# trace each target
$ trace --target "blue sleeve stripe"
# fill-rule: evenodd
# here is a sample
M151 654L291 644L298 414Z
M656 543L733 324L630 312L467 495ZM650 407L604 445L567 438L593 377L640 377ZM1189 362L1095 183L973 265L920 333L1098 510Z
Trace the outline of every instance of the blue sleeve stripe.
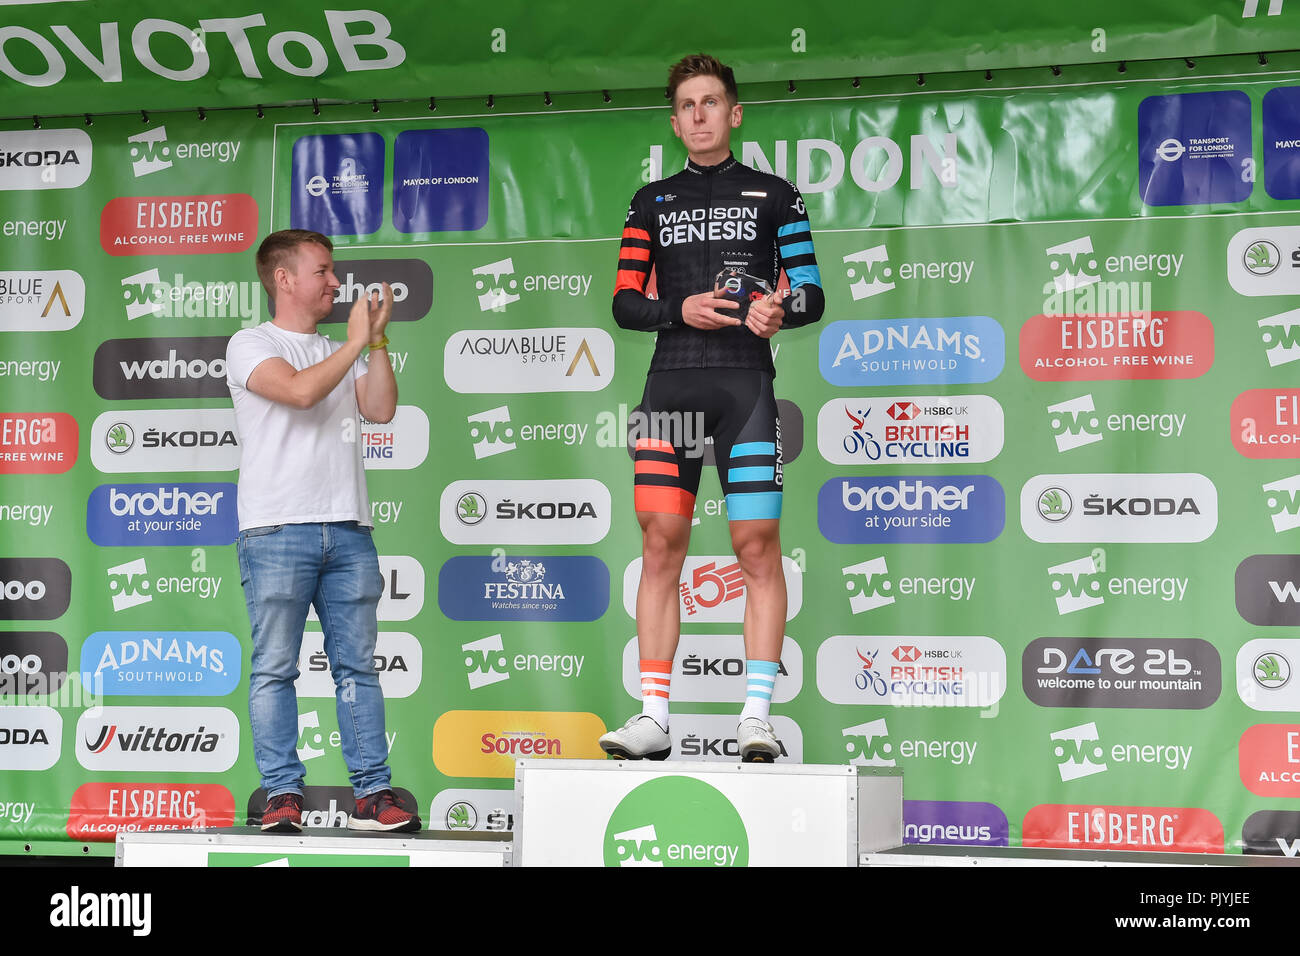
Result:
M787 273L792 289L798 288L804 285L814 285L820 288L822 286L819 267L815 265L809 266L798 266L787 269Z
M787 245L782 245L780 248L781 255L786 258L802 255L813 255L815 251L812 241L806 241Z
M778 238L797 233L806 232L810 232L810 224L808 220L803 220L796 222L787 224L778 228L777 233Z
M782 492L743 493L734 493L726 496L726 504L729 521L742 520L780 519L782 507Z
M733 446L730 454L731 458L760 455L775 456L776 452L775 442L748 442Z
M740 482L757 482L774 480L774 467L753 466L753 467L730 468L728 472L728 481L733 483Z

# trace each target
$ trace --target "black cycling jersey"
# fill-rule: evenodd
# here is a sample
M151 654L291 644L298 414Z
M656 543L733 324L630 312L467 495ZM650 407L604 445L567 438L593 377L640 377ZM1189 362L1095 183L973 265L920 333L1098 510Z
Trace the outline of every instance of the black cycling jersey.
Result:
M786 272L793 294L785 299L783 327L797 327L817 321L824 311L824 298L805 207L797 189L785 179L747 167L731 156L714 167L703 167L691 162L678 174L641 188L632 199L622 238L612 312L619 326L627 329L659 332L650 372L674 369L721 367L760 369L774 375L770 344L743 325L704 331L684 324L681 311L685 297L715 289L721 276L747 308L747 297L776 289L781 269ZM645 291L652 267L656 275L657 299L646 298ZM743 318L746 308L720 311Z

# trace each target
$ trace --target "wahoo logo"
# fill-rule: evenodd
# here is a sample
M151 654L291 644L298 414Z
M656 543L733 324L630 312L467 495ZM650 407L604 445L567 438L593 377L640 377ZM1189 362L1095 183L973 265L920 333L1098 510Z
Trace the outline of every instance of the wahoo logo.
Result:
M151 602L153 598L145 560L142 558L108 569L109 587L115 612L142 604Z
M847 265L846 275L849 280L852 299L856 301L893 290L896 283L885 281L893 277L893 271L888 264L888 252L885 244L845 256L842 261Z
M881 718L876 720L843 729L841 734L845 739L845 749L849 756L849 764L855 766L896 766L895 749L890 738L885 719Z
M1100 281L1099 264L1094 252L1091 237L1085 236L1078 239L1048 247L1045 251L1049 258L1049 267L1054 275L1053 280L1057 293L1086 286Z
M1300 474L1284 479L1263 485L1263 490L1268 493L1266 500L1275 532L1279 533L1300 527Z
M509 679L510 675L501 635L498 634L462 645L461 649L466 655L464 661L468 672L467 676L470 689L474 690Z
M1064 782L1107 771L1109 766L1101 760L1104 754L1095 721L1050 734L1050 738L1053 742L1053 753L1057 761L1060 778Z
M1270 368L1300 360L1300 308L1258 321Z
M159 292L162 281L159 271L155 268L126 277L120 283L123 288L123 296L128 322L147 315L157 315L164 309Z
M893 588L891 580L886 576L888 572L886 560L883 556L858 564L842 568L842 574L848 579L845 585L850 594L849 602L853 615L894 603L896 598L889 593Z
M101 754L108 749L117 732L117 724L111 725L104 725L101 729L99 734L93 742L87 738L86 745L92 754Z
M1094 577L1099 571L1093 556L1089 556L1047 568L1058 611L1062 615L1102 604L1104 601L1101 582Z
M514 450L517 444L508 440L515 436L515 432L510 423L510 414L508 406L504 405L466 418L470 426L470 435L476 459L481 459Z
M662 849L658 841L658 836L654 825L651 824L613 834L613 840L620 867L630 866L664 867Z
M1092 396L1089 394L1078 398L1048 406L1047 411L1052 414L1048 422L1057 443L1058 453L1086 445L1101 441L1103 437L1100 420L1096 413Z
M504 311L508 305L520 299L518 281L513 277L514 269L512 258L508 258L473 269L475 286L481 311Z
M128 137L127 141L130 145L130 156L133 168L133 174L137 178L170 168L173 164L170 158L172 153L167 141L165 125Z

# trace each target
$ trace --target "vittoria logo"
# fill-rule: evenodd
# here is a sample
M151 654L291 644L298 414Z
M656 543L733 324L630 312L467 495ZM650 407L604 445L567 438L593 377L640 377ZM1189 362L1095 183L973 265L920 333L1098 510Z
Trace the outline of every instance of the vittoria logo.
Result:
M161 772L224 772L233 765L239 749L239 721L229 709L214 707L105 707L84 712L78 722L76 748L78 762L88 770L131 770Z

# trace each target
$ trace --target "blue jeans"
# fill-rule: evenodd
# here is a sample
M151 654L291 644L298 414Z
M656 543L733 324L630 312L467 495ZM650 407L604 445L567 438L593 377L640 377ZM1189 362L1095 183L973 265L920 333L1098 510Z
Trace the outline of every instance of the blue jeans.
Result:
M342 752L357 799L390 787L383 698L373 660L377 636L376 608L384 585L370 529L353 522L267 526L241 531L237 543L241 577L251 624L253 646L250 673L250 714L255 758L268 798L284 793L302 793L306 769L297 754L299 727L295 682L299 675L298 661L309 605L314 605L322 625L325 649L336 688L336 705Z

